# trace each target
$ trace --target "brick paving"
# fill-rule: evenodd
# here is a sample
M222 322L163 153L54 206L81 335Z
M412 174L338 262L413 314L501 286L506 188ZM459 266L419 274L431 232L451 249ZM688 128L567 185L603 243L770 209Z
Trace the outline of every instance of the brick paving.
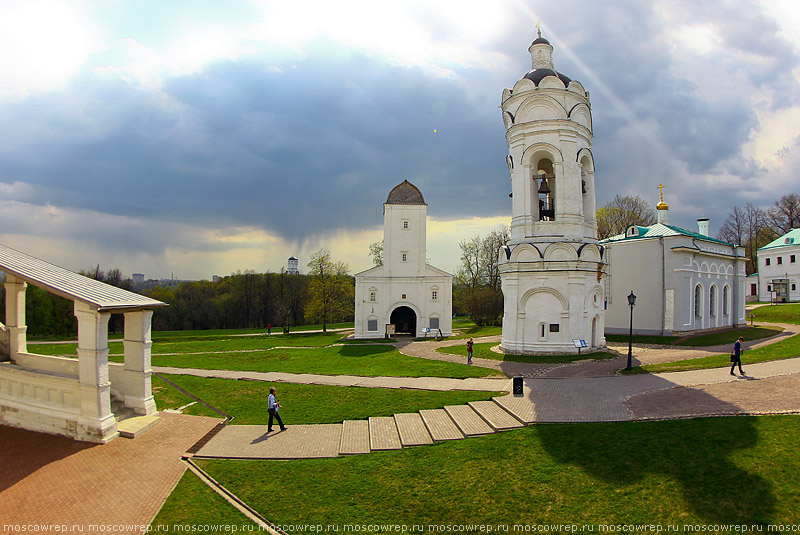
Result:
M180 456L218 423L218 419L195 416L162 414L159 423L134 440L118 438L104 445L79 442L70 438L0 426L0 530L6 525L19 525L11 531L0 531L4 534L15 534L25 530L19 526L42 526L68 525L83 533L125 534L141 533L157 513L186 469Z
M453 440L462 439L464 436L444 409L428 409L419 411L421 416L434 441Z
M369 424L367 420L348 420L343 422L342 435L340 445L339 453L343 455L370 453Z
M285 459L322 458L338 456L342 433L342 424L319 424L315 425L298 425L288 426L286 431L274 431L268 434L266 425L228 425L196 453L196 457L224 458Z
M404 413L394 415L401 442L402 447L423 445L434 443L426 427L419 413Z
M369 420L370 445L371 449L376 451L385 450L401 449L402 446L397 428L396 423L393 417L370 417Z

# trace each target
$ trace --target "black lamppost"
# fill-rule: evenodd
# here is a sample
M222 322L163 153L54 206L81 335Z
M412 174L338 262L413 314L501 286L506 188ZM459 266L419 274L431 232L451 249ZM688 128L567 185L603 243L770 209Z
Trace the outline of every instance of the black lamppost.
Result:
M636 297L632 290L630 294L627 297L630 308L630 321L629 340L629 344L627 365L626 369L629 370L632 368L632 327L633 311L636 301Z

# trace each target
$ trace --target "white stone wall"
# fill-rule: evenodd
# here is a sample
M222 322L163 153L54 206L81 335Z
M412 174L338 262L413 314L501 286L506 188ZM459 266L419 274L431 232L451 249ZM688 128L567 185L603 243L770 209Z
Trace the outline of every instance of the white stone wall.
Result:
M627 297L632 289L637 298L633 319L634 334L656 334L673 335L745 324L745 259L743 249L737 248L738 258L733 258L733 248L721 244L702 242L683 236L667 236L662 239L652 238L605 243L609 265L609 292L606 316L606 330L610 333L624 334L629 332L630 314ZM700 286L700 307L695 309L695 289ZM712 311L711 295L712 287L716 294ZM728 293L727 308L724 307L726 287Z

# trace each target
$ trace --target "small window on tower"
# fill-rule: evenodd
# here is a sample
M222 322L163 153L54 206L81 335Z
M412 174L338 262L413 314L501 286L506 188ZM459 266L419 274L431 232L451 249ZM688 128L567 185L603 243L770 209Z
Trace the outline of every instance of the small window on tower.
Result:
M437 290L432 290L432 300L437 300Z
M407 220L403 220L403 227L404 229L408 229L409 227L409 221Z
M771 260L770 258L766 258L765 261L765 265L768 266L770 265L770 260Z
M439 329L439 318L437 317L434 317L430 318L430 329L435 330Z
M370 319L372 320L368 320L368 331L377 331L378 329L378 323L376 319Z
M402 254L402 262L407 262L408 253L404 252Z
M778 256L780 257L777 257L777 264L780 265L782 264L782 257Z
M377 292L374 291L370 292L370 300L371 302L375 302L376 300L376 293Z

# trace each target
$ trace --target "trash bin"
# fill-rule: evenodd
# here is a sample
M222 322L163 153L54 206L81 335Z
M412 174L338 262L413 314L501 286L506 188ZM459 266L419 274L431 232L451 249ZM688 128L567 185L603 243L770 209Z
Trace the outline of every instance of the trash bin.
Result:
M515 397L519 397L523 396L523 376L514 376L513 379L513 394Z

